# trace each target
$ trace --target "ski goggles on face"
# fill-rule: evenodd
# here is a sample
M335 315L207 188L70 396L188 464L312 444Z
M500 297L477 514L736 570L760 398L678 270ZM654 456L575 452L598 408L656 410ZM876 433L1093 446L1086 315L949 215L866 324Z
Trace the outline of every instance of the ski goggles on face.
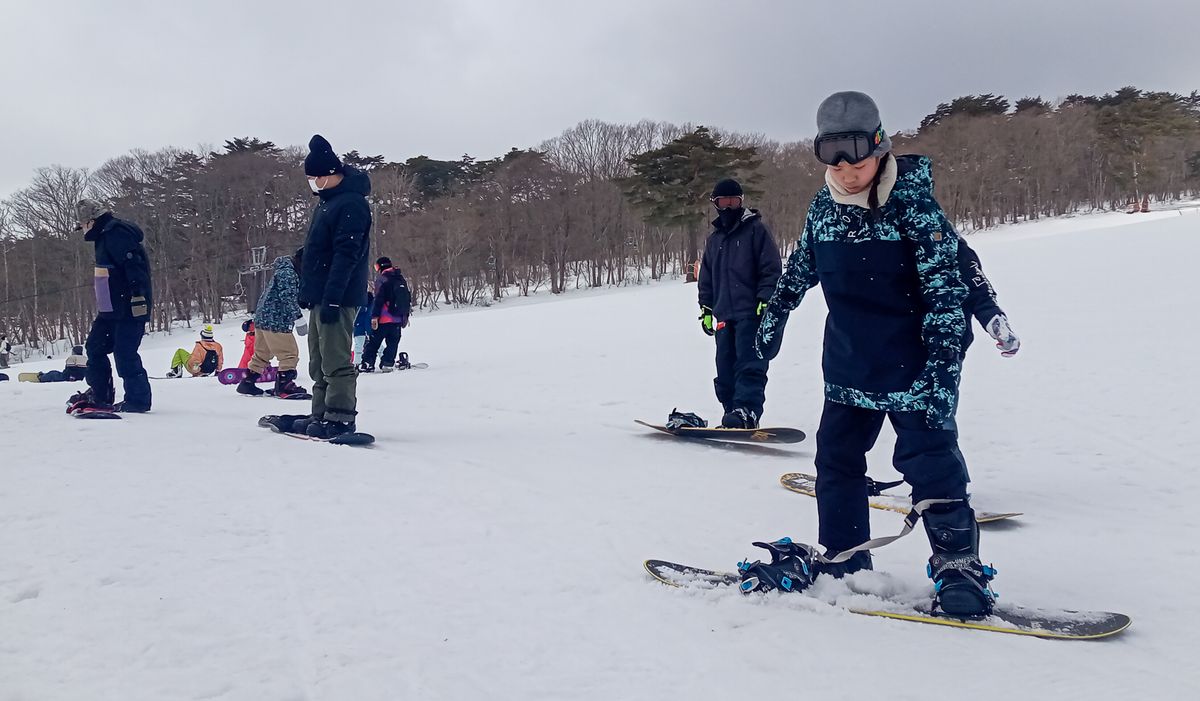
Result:
M881 125L872 132L865 132L861 131L827 134L817 138L814 143L814 152L817 158L821 163L835 167L839 162L844 161L851 165L856 164L871 156L883 139L884 133Z
M728 209L740 207L743 199L742 196L721 196L709 198L717 209Z

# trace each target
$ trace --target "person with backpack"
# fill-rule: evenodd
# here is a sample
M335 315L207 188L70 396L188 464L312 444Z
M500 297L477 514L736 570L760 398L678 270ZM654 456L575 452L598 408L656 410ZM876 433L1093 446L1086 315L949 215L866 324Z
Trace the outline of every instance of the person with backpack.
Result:
M262 395L264 391L255 384L273 357L279 361L274 395L285 398L291 395L307 395L306 389L296 384L299 349L293 331L295 322L303 316L298 303L300 283L298 274L304 249L300 249L292 256L279 256L274 263L274 273L259 301L254 317L257 322L254 354L249 362L247 374L237 387L237 393L254 396Z
M180 348L174 354L171 362L172 366L167 376L174 378L181 377L185 371L194 377L214 375L223 369L223 346L214 340L214 333L212 325L206 325L201 329L200 337L190 354L184 349Z
M148 255L142 244L145 235L136 224L115 217L107 207L92 199L83 199L76 203L77 231L84 230L84 241L93 243L95 267L94 287L97 313L84 345L87 356L86 380L89 388L68 398L68 413L75 413L90 409L139 413L151 411L152 397L150 383L138 351L153 307L151 274ZM124 384L124 400L115 404L115 388L112 375L114 365Z
M399 268L394 267L390 259L385 256L376 260L375 269L378 274L375 283L374 300L371 306L371 334L365 346L359 370L363 372L373 372L380 346L385 344L380 367L382 372L391 372L394 368L402 329L408 326L411 309L411 292Z

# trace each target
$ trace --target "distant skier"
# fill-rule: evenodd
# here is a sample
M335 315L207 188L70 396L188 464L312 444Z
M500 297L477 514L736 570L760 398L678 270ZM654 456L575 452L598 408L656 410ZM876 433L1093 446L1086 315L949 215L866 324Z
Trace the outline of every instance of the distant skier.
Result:
M0 334L0 369L5 369L9 368L9 364L11 352L11 344L7 338L6 334Z
M373 372L380 347L386 343L381 360L380 368L384 373L393 371L402 329L408 326L411 309L411 294L407 282L398 268L394 267L389 257L383 256L376 261L375 269L378 274L375 283L374 296L371 308L371 334L366 343L359 369L362 372Z
M296 384L299 350L293 331L295 321L303 316L298 301L300 283L298 273L302 261L303 249L299 249L292 257L280 256L274 262L274 273L259 301L254 317L257 322L254 354L249 363L247 375L236 388L238 393L256 396L265 393L255 384L273 357L279 360L275 386L275 395L282 397L293 394L307 394L306 390Z
M120 412L146 412L151 409L152 399L150 384L138 352L153 305L149 260L142 243L144 236L136 224L114 217L110 210L93 199L83 199L76 204L77 230L85 231L84 240L94 245L97 314L85 343L87 358L86 380L90 389L72 396L68 402L73 412L86 408L110 409ZM124 400L116 404L111 364L107 357L110 353L124 385Z
M872 567L869 550L857 550L870 539L865 456L875 442L885 419L889 419L897 435L893 464L911 486L913 501L938 500L921 514L933 552L927 571L935 582L934 607L954 616L990 613L995 597L988 585L995 571L979 561L978 530L966 489L967 475L954 421L966 323L963 306L969 292L959 272L959 238L934 198L930 160L921 156L894 157L874 100L860 92L839 92L828 97L818 108L815 155L826 167L826 185L812 200L803 233L764 315L755 344L766 359L778 354L786 316L800 304L807 290L820 283L828 306L823 357L825 400L816 446L819 540L829 558L849 550L847 561L815 567L836 576ZM801 589L810 573L808 551L789 541L775 541L771 564L755 563L743 569L744 589Z
M717 212L701 263L698 284L701 327L708 336L715 336L717 373L714 383L717 397L725 412L720 425L727 428L757 428L764 408L768 361L757 356L754 350L754 339L760 318L774 290L782 268L779 248L757 210L743 207L743 189L736 180L728 179L716 183L710 199Z
M223 346L214 339L214 329L209 323L201 329L199 339L194 346L191 353L181 348L176 351L172 358L170 371L166 375L174 378L181 377L185 371L193 377L210 376L220 372L224 368L223 359Z

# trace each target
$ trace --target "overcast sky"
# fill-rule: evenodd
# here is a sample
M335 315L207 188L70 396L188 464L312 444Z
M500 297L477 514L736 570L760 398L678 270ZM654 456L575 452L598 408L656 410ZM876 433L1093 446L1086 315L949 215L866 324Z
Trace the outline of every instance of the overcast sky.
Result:
M895 0L884 2L809 0L325 0L84 1L0 0L0 197L24 186L37 166L55 164L92 168L133 148L217 146L234 136L256 136L282 144L303 144L314 131L326 135L339 153L353 149L398 160L421 154L442 158L497 156L512 146L531 147L588 117L628 123L642 118L713 125L788 141L813 135L815 107L830 91L862 89L877 98L888 130L912 128L938 104L963 94L991 92L1017 97L1102 93L1130 84L1147 89L1187 92L1200 88L1200 0L988 0Z

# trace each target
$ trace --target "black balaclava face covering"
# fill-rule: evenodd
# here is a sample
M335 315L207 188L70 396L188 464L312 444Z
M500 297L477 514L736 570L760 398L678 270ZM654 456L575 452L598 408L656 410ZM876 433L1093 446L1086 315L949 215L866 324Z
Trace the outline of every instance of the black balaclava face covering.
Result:
M744 207L728 208L718 210L718 217L723 229L727 231L731 229L742 219L744 212Z

